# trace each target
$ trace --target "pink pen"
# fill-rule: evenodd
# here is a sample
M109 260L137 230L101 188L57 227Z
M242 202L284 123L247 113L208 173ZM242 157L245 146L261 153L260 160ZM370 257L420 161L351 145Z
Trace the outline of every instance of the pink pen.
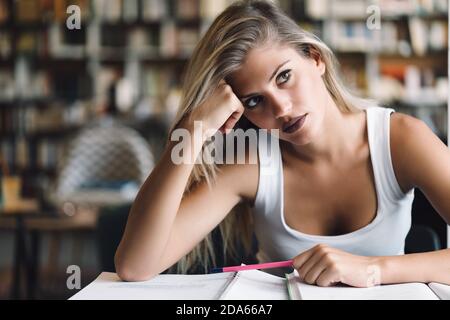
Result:
M293 260L288 260L290 261L275 262L259 264L250 265L236 266L227 267L219 268L215 268L211 270L211 273L232 272L260 269L267 269L285 267L292 267L293 265Z

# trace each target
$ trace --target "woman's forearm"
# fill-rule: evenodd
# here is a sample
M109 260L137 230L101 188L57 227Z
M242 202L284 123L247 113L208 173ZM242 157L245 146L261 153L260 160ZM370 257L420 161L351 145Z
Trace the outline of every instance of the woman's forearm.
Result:
M450 249L446 249L438 251L405 255L401 256L387 257L383 257L379 258L380 271L382 284L388 284L412 282L419 282L424 283L437 282L450 285Z
M165 248L182 199L190 175L194 166L193 161L185 164L175 164L172 160L172 150L175 144L171 142L162 157L140 190L131 210L124 235L117 251L115 259L116 270L122 279L132 281L152 276L158 268L158 264ZM193 151L189 147L183 150L189 152Z

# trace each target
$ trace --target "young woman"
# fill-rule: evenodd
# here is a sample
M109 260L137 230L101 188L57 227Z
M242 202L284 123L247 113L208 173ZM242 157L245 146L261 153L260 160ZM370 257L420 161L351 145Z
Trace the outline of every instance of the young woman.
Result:
M215 260L210 233L220 223L226 251L231 251L236 236L245 241L254 230L259 244L258 259L262 262L293 259L300 276L306 283L329 286L339 282L352 286L364 287L376 284L435 281L450 284L450 250L418 254L404 255L404 242L411 225L411 206L414 196L414 188L420 188L445 220L450 223L450 151L420 120L376 106L349 93L341 83L337 75L334 56L328 47L315 36L301 29L274 5L265 1L242 1L231 6L217 18L194 52L188 67L181 110L173 129L186 129L194 138L195 121L201 121L200 144L204 146L215 132L229 133L240 119L246 119L257 128L265 129L278 135L279 146L270 157L264 151L268 146L264 139L258 140L257 163L217 165L199 164L174 164L172 156L176 142L169 142L163 156L142 188L132 208L124 236L116 254L116 266L119 276L125 281L137 281L151 278L177 263L183 272L199 261L205 264ZM195 158L203 153L192 138L188 150ZM247 159L256 155L247 150ZM250 210L232 210L245 207Z

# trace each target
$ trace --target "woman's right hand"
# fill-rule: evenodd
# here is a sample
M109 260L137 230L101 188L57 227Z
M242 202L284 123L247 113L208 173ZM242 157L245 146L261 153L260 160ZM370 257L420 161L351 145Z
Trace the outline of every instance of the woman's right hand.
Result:
M192 111L192 113L187 117L189 122L188 127L194 128L194 121L200 121L202 125L202 134L205 140L209 138L219 131L226 134L234 127L244 112L244 108L240 100L234 93L231 87L223 79L210 97Z

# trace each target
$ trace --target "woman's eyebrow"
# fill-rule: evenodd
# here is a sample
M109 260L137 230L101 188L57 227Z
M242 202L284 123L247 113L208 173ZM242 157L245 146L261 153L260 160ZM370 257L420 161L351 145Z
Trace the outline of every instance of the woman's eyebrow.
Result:
M278 72L283 66L289 62L291 61L289 60L286 61L279 65L276 69L272 74L268 82L271 82L272 80ZM247 95L239 97L241 100L259 94L257 93L252 93Z

